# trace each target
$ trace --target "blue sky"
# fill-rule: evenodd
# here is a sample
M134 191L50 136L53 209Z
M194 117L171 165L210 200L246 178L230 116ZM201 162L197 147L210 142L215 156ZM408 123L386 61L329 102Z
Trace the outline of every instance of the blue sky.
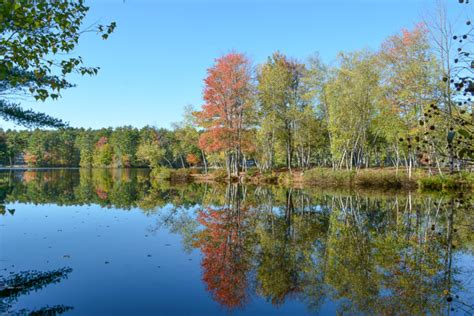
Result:
M318 52L324 61L330 63L339 52L366 48L376 50L384 39L404 27L409 28L422 19L423 12L434 7L436 0L238 0L90 0L85 2L91 7L85 24L117 22L116 32L107 41L103 41L93 34L84 34L77 51L88 65L102 67L97 77L70 77L78 86L62 93L62 99L40 103L24 100L23 105L61 118L69 122L71 126L96 128L120 125L169 127L171 123L180 120L183 108L187 103L199 107L202 103L201 95L206 69L211 66L215 58L232 50L245 53L256 64L264 62L268 56L277 50L303 61L312 54ZM458 9L457 0L447 0L450 8ZM0 127L11 128L12 124L0 122Z

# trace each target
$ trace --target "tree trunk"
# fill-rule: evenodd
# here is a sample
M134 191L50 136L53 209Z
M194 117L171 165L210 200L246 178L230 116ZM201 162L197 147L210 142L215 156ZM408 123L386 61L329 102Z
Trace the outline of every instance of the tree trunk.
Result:
M205 174L209 173L208 172L207 162L204 151L202 149L201 152L203 159Z
M230 181L231 175L231 156L229 152L227 152L226 157L226 165L227 177Z

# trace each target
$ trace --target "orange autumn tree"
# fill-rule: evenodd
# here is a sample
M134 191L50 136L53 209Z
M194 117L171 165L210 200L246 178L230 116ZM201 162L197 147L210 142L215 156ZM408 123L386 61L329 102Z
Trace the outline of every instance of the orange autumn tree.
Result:
M35 165L38 160L38 157L35 155L28 152L26 152L23 156L24 161L30 166Z
M201 111L195 113L198 123L204 130L199 139L199 146L201 150L212 153L223 152L225 157L225 162L228 178L239 175L243 161L243 152L249 147L247 135L252 126L252 93L253 89L250 62L243 54L235 53L230 53L217 59L214 66L208 69L208 77L204 80L205 84L203 95L205 102Z
M186 155L186 162L190 165L192 166L196 166L200 161L199 157L196 154L190 153Z

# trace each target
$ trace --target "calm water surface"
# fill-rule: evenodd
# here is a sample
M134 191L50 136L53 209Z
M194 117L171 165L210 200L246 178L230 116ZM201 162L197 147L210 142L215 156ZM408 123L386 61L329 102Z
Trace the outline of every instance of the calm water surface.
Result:
M474 311L474 226L473 197L464 195L424 195L412 192L366 194L234 185L173 185L163 182L152 182L144 170L55 170L0 172L0 314L75 315L280 315L335 314L472 315Z

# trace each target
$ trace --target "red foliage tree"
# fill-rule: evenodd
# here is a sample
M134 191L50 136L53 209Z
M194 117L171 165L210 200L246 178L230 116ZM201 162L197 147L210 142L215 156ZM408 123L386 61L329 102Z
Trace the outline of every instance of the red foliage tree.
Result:
M96 145L95 143L96 148L100 148L107 144L108 142L108 138L104 136L103 136L97 141Z
M214 66L208 69L208 75L205 80L204 97L205 103L202 108L202 111L195 113L199 123L205 130L199 140L199 146L202 150L210 152L225 152L227 172L229 177L232 175L238 175L242 161L242 152L244 145L245 133L251 126L251 122L249 113L252 106L252 87L251 66L249 61L244 55L237 53L230 53L217 59Z
M29 165L35 165L38 159L39 158L35 155L28 152L26 152L23 157L24 161Z
M199 157L196 155L192 153L189 153L186 157L186 161L189 165L193 166L197 165L200 161Z

